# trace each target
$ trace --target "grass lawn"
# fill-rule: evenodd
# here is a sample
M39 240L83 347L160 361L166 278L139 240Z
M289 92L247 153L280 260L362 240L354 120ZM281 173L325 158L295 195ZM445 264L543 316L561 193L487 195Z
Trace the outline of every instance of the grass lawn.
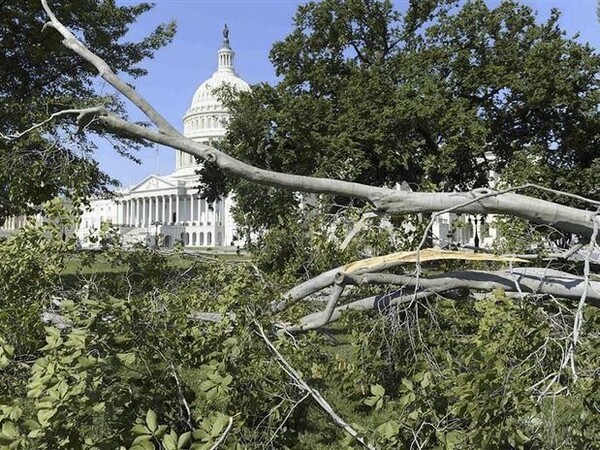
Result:
M95 253L91 264L85 264L85 260L92 256L91 254L75 253L68 260L65 268L61 274L65 276L79 274L90 275L88 274L115 273L123 272L123 266L117 265L113 265L106 256L101 253ZM169 265L174 268L178 268L185 269L190 267L194 262L205 259L237 262L249 261L250 257L246 254L226 253L208 250L209 251L200 251L180 253L172 253L169 257Z

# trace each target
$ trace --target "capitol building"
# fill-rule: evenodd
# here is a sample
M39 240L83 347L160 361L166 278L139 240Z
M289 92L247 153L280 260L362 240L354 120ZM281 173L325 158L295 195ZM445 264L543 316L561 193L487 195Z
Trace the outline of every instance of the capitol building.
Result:
M167 176L150 175L136 185L120 192L112 199L91 199L90 208L83 212L76 234L83 248L93 247L102 223L111 223L118 228L125 244L141 243L145 245L158 245L162 247L172 247L177 241L188 247L215 247L236 245L236 226L230 213L232 197L221 198L210 203L198 196L198 176L195 172L201 167L192 156L177 150L175 157L175 171ZM217 69L209 79L200 84L193 97L189 108L183 118L183 133L186 137L208 145L225 135L229 113L218 98L217 91L220 87L229 86L238 91L249 91L249 85L237 75L234 66L234 53L230 46L227 27L225 27L223 43L217 54Z

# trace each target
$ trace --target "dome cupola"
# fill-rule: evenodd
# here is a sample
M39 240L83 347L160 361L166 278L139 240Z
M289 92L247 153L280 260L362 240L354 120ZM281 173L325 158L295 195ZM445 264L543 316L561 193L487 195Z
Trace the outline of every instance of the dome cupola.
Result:
M226 24L223 30L223 39L221 47L217 52L217 69L209 79L200 84L194 95L190 106L183 119L184 125L183 134L187 137L203 143L208 143L212 140L225 136L226 125L229 115L219 98L218 92L221 87L228 86L238 92L250 90L250 86L236 74L234 63L235 54L230 45L228 28ZM197 169L198 166L193 158L177 151L176 164L176 170L187 168Z

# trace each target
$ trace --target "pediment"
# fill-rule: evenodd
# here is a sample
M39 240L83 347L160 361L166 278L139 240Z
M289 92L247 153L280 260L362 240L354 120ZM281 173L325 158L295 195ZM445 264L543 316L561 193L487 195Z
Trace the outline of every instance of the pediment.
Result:
M176 187L176 185L164 179L164 178L153 175L151 175L129 190L129 194L160 190L174 188Z

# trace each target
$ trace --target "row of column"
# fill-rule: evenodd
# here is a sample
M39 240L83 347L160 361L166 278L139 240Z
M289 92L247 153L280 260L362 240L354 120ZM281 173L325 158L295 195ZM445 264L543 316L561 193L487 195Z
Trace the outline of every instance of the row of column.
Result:
M121 216L117 221L127 226L145 227L158 224L165 225L188 223L194 223L204 225L216 224L221 225L223 215L221 210L222 202L218 201L209 205L205 199L199 199L195 195L188 194L184 195L169 195L134 198L122 201L120 211Z
M37 214L34 216L23 216L25 215L17 216L11 216L6 219L4 223L0 228L7 231L14 231L20 229L25 226L26 223L33 217L35 218L35 222L39 225L43 222L42 214Z

